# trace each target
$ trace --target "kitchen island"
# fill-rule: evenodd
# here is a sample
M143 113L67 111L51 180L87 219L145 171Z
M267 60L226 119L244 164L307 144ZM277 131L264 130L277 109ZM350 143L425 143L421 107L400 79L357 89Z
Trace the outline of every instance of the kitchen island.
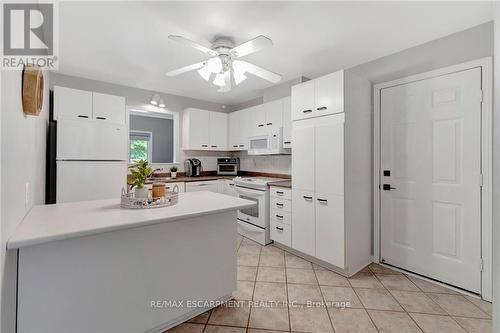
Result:
M160 332L201 313L229 298L236 287L236 249L237 237L236 214L239 209L253 206L253 202L212 192L202 191L179 194L179 204L170 207L151 209L120 209L119 199L79 202L33 207L7 243L8 250L18 252L17 332Z

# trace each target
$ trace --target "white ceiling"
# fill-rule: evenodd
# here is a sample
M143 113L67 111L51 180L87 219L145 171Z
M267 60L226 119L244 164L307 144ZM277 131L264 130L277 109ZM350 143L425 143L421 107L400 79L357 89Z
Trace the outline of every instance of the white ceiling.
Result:
M313 78L343 68L347 68L492 20L492 2L258 2L61 2L59 10L59 72L108 82L228 104L236 104L261 96L264 89L272 85L258 78L251 77L228 93L218 93L215 86L205 81L195 72L172 78L163 75L166 71L205 59L205 54L166 39L169 34L181 35L209 46L216 35L229 36L238 44L262 34L271 38L275 46L244 58L264 68L283 74L283 82L301 76Z

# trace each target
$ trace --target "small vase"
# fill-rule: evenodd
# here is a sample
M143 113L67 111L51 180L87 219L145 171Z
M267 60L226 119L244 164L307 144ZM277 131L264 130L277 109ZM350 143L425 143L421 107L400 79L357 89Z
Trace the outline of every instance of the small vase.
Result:
M177 176L177 172L173 172L171 171L170 175L172 179L175 179Z
M136 188L134 193L136 198L148 198L149 196L149 189L145 187L141 187L143 188Z

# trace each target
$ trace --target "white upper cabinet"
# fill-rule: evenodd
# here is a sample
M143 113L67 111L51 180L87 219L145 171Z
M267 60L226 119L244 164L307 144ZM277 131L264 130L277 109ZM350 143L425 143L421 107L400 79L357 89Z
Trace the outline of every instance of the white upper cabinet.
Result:
M123 125L126 123L126 103L124 97L94 92L62 87L54 86L54 120L65 119L92 120Z
M266 133L265 129L266 127L266 111L265 106L266 105L262 104L253 107L247 110L244 111L246 112L250 112L251 116L251 123L250 136L252 136L261 135Z
M182 148L188 150L214 150L212 151L226 150L228 139L227 128L228 116L224 113L210 111L199 109L189 108L183 111L182 136Z
M227 139L228 141L227 128L228 116L226 113L216 112L210 112L210 122L209 120L210 128L210 148L217 150L225 150L227 147Z
M292 120L305 119L311 117L314 109L314 81L312 80L292 87L291 104Z
M210 119L210 115L209 111L197 109L185 109L183 115L182 135L183 139L183 149L204 150L209 150L210 140L210 128L209 123Z
M97 120L106 121L119 124L126 124L126 106L125 97L99 93L94 92L92 97L93 113L93 118Z
M344 112L344 75L344 71L339 71L334 73L324 76L314 80L315 88L315 106L314 115L318 116L337 113Z
M291 107L291 99L292 98L288 97L283 99L283 138L282 136L283 143L283 147L286 148L292 148L292 130Z
M241 112L240 111L236 111L236 112L229 113L228 118L228 148L232 150L237 150L239 149L240 139L240 116Z
M265 124L266 132L273 132L283 126L283 99L279 99L263 104L265 111Z
M312 80L292 87L292 120L297 120L344 112L344 71L343 70Z
M54 86L54 120L63 119L92 119L92 92L64 87Z
M236 111L239 115L240 122L238 123L240 124L239 131L239 149L244 149L244 150L248 149L248 137L252 135L251 134L252 114L246 110Z

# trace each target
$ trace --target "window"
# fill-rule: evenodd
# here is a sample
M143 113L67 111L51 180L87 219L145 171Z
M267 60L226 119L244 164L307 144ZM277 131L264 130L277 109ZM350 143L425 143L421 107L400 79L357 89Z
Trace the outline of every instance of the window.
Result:
M136 131L130 131L130 163L138 162L136 161L141 160L146 160L151 162L152 156L152 132Z

